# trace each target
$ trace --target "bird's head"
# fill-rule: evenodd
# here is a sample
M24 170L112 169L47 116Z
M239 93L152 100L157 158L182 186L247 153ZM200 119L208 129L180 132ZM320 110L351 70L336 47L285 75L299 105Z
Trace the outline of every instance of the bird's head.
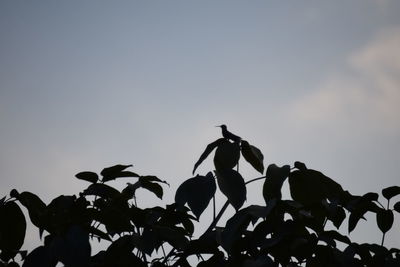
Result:
M227 127L225 124L221 124L223 125L219 125L215 127L219 127L223 129L224 130L225 129L226 131Z

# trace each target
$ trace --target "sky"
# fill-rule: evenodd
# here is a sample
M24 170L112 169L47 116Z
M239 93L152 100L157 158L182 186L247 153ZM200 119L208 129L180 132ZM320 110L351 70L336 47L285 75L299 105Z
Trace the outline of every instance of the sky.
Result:
M179 184L191 177L193 165L208 144L221 136L220 129L214 125L226 124L230 130L262 150L266 166L272 163L282 165L300 161L332 178L354 194L377 192L388 186L399 185L400 143L400 2L392 0L316 1L135 1L40 1L2 0L0 8L0 196L8 194L13 188L36 193L46 202L61 194L77 194L88 184L73 177L76 173L87 170L100 172L102 168L118 164L134 164L132 171L142 174L153 174L170 183L163 202L146 193L141 196L143 205L170 203ZM381 237L373 216L361 224L351 237L360 242L379 243ZM262 203L261 184L253 184L249 189L247 204ZM387 235L386 246L400 247L398 224ZM247 180L260 176L242 163L243 177ZM197 169L200 175L212 170L212 160L208 160ZM205 213L202 217L204 227L211 221L211 214ZM27 248L36 236L28 235ZM217 204L222 205L224 197L218 195ZM125 180L114 185L124 186ZM341 229L346 232L347 222Z

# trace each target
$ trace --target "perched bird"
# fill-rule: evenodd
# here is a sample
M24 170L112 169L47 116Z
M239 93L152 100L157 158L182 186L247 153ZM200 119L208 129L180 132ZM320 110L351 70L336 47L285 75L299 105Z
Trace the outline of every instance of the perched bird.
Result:
M227 139L231 140L236 143L239 143L241 141L241 137L238 136L232 133L227 130L227 126L223 124L224 125L215 126L217 127L221 127L222 131L222 136Z

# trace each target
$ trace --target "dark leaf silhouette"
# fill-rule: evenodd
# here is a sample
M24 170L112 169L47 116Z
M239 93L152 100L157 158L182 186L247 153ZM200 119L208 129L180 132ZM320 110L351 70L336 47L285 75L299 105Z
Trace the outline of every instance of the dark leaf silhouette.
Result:
M145 177L140 177L139 179L140 187L141 187L155 194L158 198L162 199L163 195L163 191L162 187L158 184L150 181L152 180Z
M379 197L380 196L376 193L374 192L370 192L363 195L363 200L370 201L377 201Z
M99 229L94 227L90 227L89 229L89 233L103 239L108 241L112 241L112 240L107 233L104 232Z
M129 235L125 235L127 236L123 236L116 240L110 245L105 253L105 258L99 261L102 262L106 262L105 266L136 266L141 267L148 266L139 258L132 253L133 249L137 246L135 238Z
M332 205L328 208L328 212L327 217L330 221L332 221L334 225L338 230L342 224L346 217L346 214L343 208L339 206L331 204Z
M272 259L267 255L260 255L260 256L254 259L247 259L243 261L243 265L241 266L248 267L277 267L276 263L274 263ZM287 266L290 267L290 264Z
M175 197L175 202L179 204L184 205L187 203L189 207L195 215L199 220L200 216L207 207L210 201L214 195L216 191L216 186L215 179L210 171L206 176L197 176L189 179L180 185L176 192Z
M171 227L157 226L155 228L158 233L162 238L162 239L166 241L174 247L181 249L183 249L187 246L188 242L187 238L185 236L185 232L183 231L179 228L175 227Z
M237 165L240 157L240 147L238 143L232 143L229 141L225 140L219 144L215 153L214 159L214 163L216 170L220 170L231 169Z
M386 188L382 190L382 194L385 198L389 200L390 199L395 196L400 194L400 187L398 186L392 186L387 188Z
M192 172L192 174L194 174L198 166L207 158L210 153L222 143L226 141L224 138L221 138L213 142L208 145L207 146L205 150L200 157L199 160L195 163L194 168Z
M133 184L129 183L127 187L122 191L122 194L128 199L132 198L135 194L135 193L138 188L142 188L147 190L151 192L157 196L158 198L162 199L163 195L163 191L162 187L156 182L168 184L166 182L161 180L155 176L140 176L137 182Z
M310 205L316 203L320 203L324 199L328 199L332 201L336 201L341 198L343 191L342 187L331 179L320 172L309 169L304 170L297 170L292 172L289 177L289 182L291 195L294 200L299 202L305 205Z
M241 208L246 198L246 192L247 192L244 180L241 175L237 172L233 170L222 170L217 172L217 181L220 189L223 194L227 197L230 204L237 210Z
M39 267L37 266L46 267L55 267L57 263L57 260L53 257L51 249L47 247L43 246L39 246L29 253L25 259L23 264L22 267Z
M96 183L98 180L98 175L96 173L88 171L83 171L85 172L81 172L75 175L78 179L87 181L92 183Z
M185 249L184 254L187 256L194 254L214 254L219 252L218 247L219 245L216 240L216 233L215 231L211 231L205 233L197 239L193 240L189 243Z
M169 185L166 181L162 180L155 176L151 175L147 175L143 176L140 176L140 179L138 180L145 180L150 182L154 182L163 183L167 185Z
M101 171L101 173L102 177L103 175L102 181L105 182L116 179L116 178L125 177L137 177L139 176L135 173L128 171L123 171L126 169L130 167L132 167L132 165L123 165L120 164L105 168Z
M393 209L394 207L394 211L395 210L400 213L400 202L398 202L394 205Z
M264 182L263 189L263 195L266 202L274 198L281 199L282 195L281 194L281 189L284 182L289 175L290 173L290 166L286 165L282 167L278 167L277 165L273 164L272 164L268 166L266 174L266 178Z
M45 226L45 217L44 219L45 214L46 204L36 195L30 192L25 192L19 193L14 189L11 194L28 210L29 216L33 224L40 229L43 229Z
M249 226L250 222L255 223L261 218L265 218L272 210L264 206L252 205L239 211L231 218L227 222L224 230L221 237L222 245L228 252L233 248L234 243L240 239L243 233L247 228Z
M120 192L112 187L105 184L100 184L96 183L98 184L91 184L88 188L83 191L83 195L93 195L98 196L104 198L112 198L117 197L120 193Z
M26 223L25 218L19 206L13 201L3 203L0 207L0 248L2 251L2 258L7 260L14 257L23 244L25 236L26 228Z
M385 233L390 230L393 224L394 218L394 216L392 210L388 210L380 209L376 214L377 225L382 232Z
M242 140L241 144L242 154L246 161L250 163L256 170L262 174L263 174L264 170L264 166L263 161L264 157L262 153L258 148L254 146L249 144L246 140Z
M350 232L354 230L356 226L360 219L365 219L364 214L368 212L376 212L380 209L379 208L374 202L377 197L374 193L368 193L360 197L359 197L351 202L349 206L351 213L349 217L349 221L348 230Z
M80 226L76 225L72 225L65 234L61 235L57 235L52 238L50 246L53 254L56 258L67 266L87 266L90 256L91 250L89 242L89 237L87 232L83 230Z
M240 239L243 233L247 228L250 222L251 217L250 216L247 210L242 210L238 212L233 216L233 217L228 220L225 227L223 233L222 231L221 241L222 245L226 251L231 252L232 246L233 248L234 243Z
M321 233L319 233L319 239L324 240L324 241L328 239L332 240L336 240L341 242L344 243L349 244L351 243L350 239L346 236L343 235L336 231L332 230L328 231L325 231Z

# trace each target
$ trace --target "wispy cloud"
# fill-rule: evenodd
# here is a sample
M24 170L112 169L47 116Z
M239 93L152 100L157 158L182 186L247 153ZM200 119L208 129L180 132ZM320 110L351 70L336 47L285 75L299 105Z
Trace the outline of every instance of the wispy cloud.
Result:
M349 128L356 127L360 129L385 133L400 133L400 27L380 32L375 38L348 57L345 70L332 76L309 94L301 99L297 99L296 103L290 112L292 118L299 123L324 127L344 127Z

